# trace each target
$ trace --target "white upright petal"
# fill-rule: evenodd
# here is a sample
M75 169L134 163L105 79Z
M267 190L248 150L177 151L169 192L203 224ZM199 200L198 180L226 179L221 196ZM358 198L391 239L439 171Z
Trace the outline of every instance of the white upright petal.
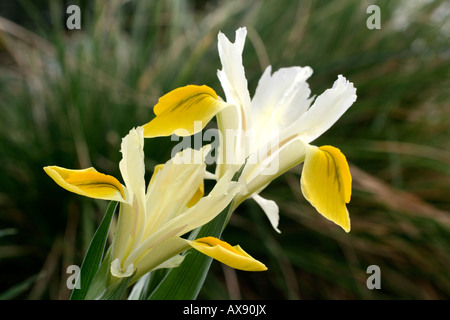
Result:
M332 88L327 90L319 96L308 111L303 114L300 118L291 125L288 131L291 133L296 133L301 137L304 142L309 143L314 140L326 131L341 117L357 98L356 93L356 89L351 82L341 75L339 75Z
M240 28L236 31L235 42L231 43L225 35L219 32L218 39L218 49L220 58L222 65L222 69L217 73L226 97L226 101L231 104L236 105L244 115L244 121L243 126L248 128L248 117L250 116L251 108L251 101L248 89L248 85L242 60L242 55L247 32L246 28Z
M112 245L112 250L111 254L113 258L117 258L121 259L128 256L132 248L130 248L129 244L132 243L136 236L136 230L137 224L139 220L135 213L137 213L135 209L132 205L123 203L120 207L115 234Z
M199 202L163 225L162 225L143 242L142 246L163 240L169 236L180 236L194 229L207 223L216 217L232 200L236 194L240 191L241 183L231 181L234 172L227 172L216 184L211 192L206 196L200 199Z
M275 201L265 199L259 195L255 195L251 198L253 198L263 210L266 214L273 228L279 233L281 233L282 232L278 229L279 219L279 209Z
M140 205L142 206L144 202L145 192L145 175L144 152L144 145L143 128L139 127L130 130L129 134L123 138L121 146L122 158L119 164L119 167L130 197L131 198L135 195ZM126 199L130 201L133 199Z
M215 174L219 180L229 169L237 171L244 162L247 155L248 155L246 146L247 140L244 131L242 127L244 115L239 111L237 107L233 105L233 107L227 108L221 111L217 116L217 123L220 134L220 139L218 149L217 165Z
M146 201L148 222L147 223L146 235L153 233L160 228L160 226L175 218L179 214L187 209L187 205L197 191L204 178L206 170L206 166L203 160L203 150L186 149L176 154L173 158L166 162L161 170L157 172L148 188ZM199 162L183 163L187 158L188 153L190 157L197 158Z
M255 94L252 100L252 106L254 129L258 128L259 131L264 131L276 129L283 129L301 116L309 107L311 103L309 86L306 80L312 75L312 69L309 67L297 67L283 68L278 70L271 76L271 67L268 66L259 81Z
M130 221L132 220L131 236L135 242L139 242L142 237L146 221L145 194L145 174L144 151L144 138L143 133L144 129L141 126L130 130L128 134L122 139L121 149L122 155L122 159L119 164L119 167L127 189L127 201L132 206L132 210L127 210L127 217L123 219ZM123 252L123 243L121 243L119 251Z

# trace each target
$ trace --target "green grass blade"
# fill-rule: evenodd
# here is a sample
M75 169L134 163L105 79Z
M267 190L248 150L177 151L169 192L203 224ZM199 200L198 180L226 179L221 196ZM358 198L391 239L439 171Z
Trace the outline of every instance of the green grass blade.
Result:
M152 272L147 273L147 274L140 278L134 286L127 299L130 300L146 300L151 292L153 292L166 275L168 271L167 269L159 269Z
M126 278L122 278L108 286L104 291L95 298L95 300L121 300L128 287L130 283L133 278L133 276L131 276Z
M118 203L114 201L111 201L107 209L104 217L91 242L81 267L80 275L76 281L80 281L80 289L74 288L70 298L72 300L83 300L86 296L89 286L101 263L112 218Z
M36 274L24 280L23 282L19 283L5 291L1 293L0 294L0 300L12 300L14 299L22 293L29 289L35 282L39 280L39 274Z

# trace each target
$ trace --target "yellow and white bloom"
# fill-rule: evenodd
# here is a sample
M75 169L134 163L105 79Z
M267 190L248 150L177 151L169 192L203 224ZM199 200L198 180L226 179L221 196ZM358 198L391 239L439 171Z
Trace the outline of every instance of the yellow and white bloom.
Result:
M177 158L186 157L186 152L194 157L206 150L184 150L162 165L157 166L147 188L144 177L145 173L143 144L144 146L143 127L133 128L122 141L121 150L123 156L119 165L125 186L115 178L98 172L93 168L81 170L70 170L55 166L44 167L47 174L62 187L72 192L89 197L120 202L120 212L110 254L111 259L110 272L116 278L128 277L134 274L134 280L152 270L159 268L171 268L179 265L183 258L180 253L192 247L218 260L235 268L252 271L266 270L265 266L260 262L220 240L202 239L191 241L180 237L188 232L211 221L229 204L240 189L240 183L231 181L233 172L225 173L207 196L203 197L203 181L207 166L203 163L185 164ZM212 248L219 245L223 248L231 249L229 253L224 250L204 250L208 246Z
M206 86L188 86L176 89L162 97L154 109L156 117L144 126L146 138L174 134L184 135L195 133L216 115L221 138L220 152L216 170L216 178L221 179L229 169L236 170L247 160L241 176L247 187L238 194L238 204L250 197L256 200L266 213L274 228L278 231L278 207L274 201L263 199L259 194L271 181L294 166L304 162L303 170L300 184L305 197L323 216L339 225L346 231L350 231L350 220L346 205L351 199L351 177L348 164L345 157L338 148L330 146L317 147L310 144L333 125L353 103L356 99L356 88L340 74L332 87L314 99L306 81L312 74L311 67L292 67L280 69L272 74L271 66L267 67L260 79L254 97L250 98L242 60L242 55L247 31L243 27L236 31L236 42L232 43L220 32L218 36L218 49L223 69L218 71L218 76L225 94L226 102L221 100L213 90ZM194 126L194 121L201 121L201 126Z

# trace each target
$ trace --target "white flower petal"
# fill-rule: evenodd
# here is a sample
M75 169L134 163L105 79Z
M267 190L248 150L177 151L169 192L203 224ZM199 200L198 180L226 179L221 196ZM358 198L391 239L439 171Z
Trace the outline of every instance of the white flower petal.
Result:
M305 143L297 136L295 135L280 142L276 148L270 152L270 156L262 160L261 155L258 162L252 163L252 158L249 158L249 162L244 169L242 173L241 178L245 180L248 190L248 194L256 194L263 190L263 188L276 178L305 160Z
M206 171L205 172L204 179L207 180L217 180L217 178L216 174Z
M172 236L158 243L156 246L152 247L151 245L143 250L141 256L136 259L137 261L135 264L136 272L135 279L137 279L141 276L152 270L163 268L176 267L184 260L178 256L180 253L189 248L189 246L186 242L186 240L179 237L174 237Z
M268 200L258 195L254 195L252 198L254 199L263 210L266 214L271 224L275 230L279 233L281 233L282 232L278 229L279 219L279 209L277 204L272 200Z
M310 91L309 87L306 81L312 74L312 69L308 67L293 67L280 69L271 76L271 67L267 67L259 82L255 95L252 101L252 126L253 130L250 138L249 153L253 153L271 149L275 145L287 138L291 133L286 129L309 108L312 99L309 99Z
M218 49L220 58L222 65L222 70L219 70L217 74L223 89L228 103L236 105L244 115L244 126L248 127L248 122L251 110L251 101L248 89L248 85L242 60L242 54L245 42L247 32L246 28L240 28L236 31L235 42L231 43L225 35L219 32L218 39Z
M276 129L281 131L298 118L308 109L311 103L309 86L306 80L312 75L312 69L309 67L293 67L280 69L271 76L271 68L269 65L260 79L254 96L252 100L252 106L254 129L258 128L258 131L268 131Z
M122 268L120 259L115 259L111 264L110 268L111 274L115 277L119 278L123 278L131 276L135 270L134 266L133 264L129 264L126 268Z
M177 218L172 227L182 225L186 226L178 233L181 235L207 223L213 219L227 207L234 197L242 188L241 183L230 181L235 173L229 170L216 184L210 193L204 197L194 206L185 212Z
M127 245L136 237L138 218L135 213L135 209L129 204L120 204L120 208L118 218L115 234L112 245L112 251L111 253L113 258L119 258L128 256L130 252L131 248ZM128 251L126 251L128 247Z
M164 165L162 169L158 171L149 187L147 194L147 207L148 223L145 235L152 234L164 224L173 219L186 209L187 205L197 191L204 178L206 170L206 166L203 160L203 156L204 150L187 149L178 153ZM184 162L191 159L191 155L195 160L197 157L197 162L185 163Z
M139 203L143 208L145 189L145 181L144 177L145 175L144 152L144 145L143 128L139 127L130 130L129 134L122 139L121 149L122 155L122 159L119 164L119 167L130 197L136 196Z
M154 246L171 237L176 236L181 236L194 229L207 223L216 217L231 202L234 197L241 189L241 183L231 181L234 172L228 172L218 181L209 195L202 198L192 207L184 211L169 221L163 224L158 224L158 228L153 229L149 229L143 241L138 245L140 250Z
M245 135L245 131L243 127L244 119L244 114L239 110L237 106L233 105L233 107L227 108L217 114L217 123L220 134L220 139L219 144L216 170L215 174L220 179L229 169L238 170L242 164L243 164L248 153L246 146L248 143L248 136Z
M352 83L346 80L346 78L341 75L339 75L332 88L327 90L318 97L309 110L302 115L299 119L292 124L288 130L289 133L295 133L299 134L304 142L309 143L314 140L330 128L356 100L356 90Z
M160 269L170 268L174 268L179 266L183 261L185 257L185 255L177 255L165 261L161 264L152 269L152 271Z

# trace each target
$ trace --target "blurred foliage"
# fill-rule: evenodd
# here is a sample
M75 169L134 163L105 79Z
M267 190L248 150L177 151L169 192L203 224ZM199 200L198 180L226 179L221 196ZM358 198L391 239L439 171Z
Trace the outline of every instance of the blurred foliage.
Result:
M225 241L239 244L270 268L266 273L243 273L214 263L199 299L450 299L450 197L450 144L448 132L450 125L450 7L446 1L329 1L323 0L283 1L70 1L82 8L82 30L67 30L65 26L67 1L22 1L0 4L0 271L0 299L66 299L69 294L66 284L68 265L80 265L87 246L106 208L106 203L80 197L63 190L47 177L41 167L53 164L69 168L95 167L100 171L119 177L120 141L130 128L146 123L153 117L152 107L161 95L181 85L206 84L223 94L215 73L220 66L217 50L217 32L222 31L233 41L235 30L242 25L249 29L243 58L251 96L265 67L271 63L274 70L292 65L311 66L315 72L309 82L315 96L330 87L339 74L345 75L358 89L358 101L331 129L314 143L318 145L330 144L340 148L351 163L354 191L349 207L353 230L347 234L321 217L303 198L299 185L301 167L295 168L272 183L261 195L277 202L281 209L280 235L273 231L260 208L250 200L244 203L233 216L224 234ZM146 140L147 168L168 159L173 142L168 138ZM381 290L369 290L366 286L368 265L378 265L381 270ZM366 28L367 6L377 4L381 10L381 29Z

